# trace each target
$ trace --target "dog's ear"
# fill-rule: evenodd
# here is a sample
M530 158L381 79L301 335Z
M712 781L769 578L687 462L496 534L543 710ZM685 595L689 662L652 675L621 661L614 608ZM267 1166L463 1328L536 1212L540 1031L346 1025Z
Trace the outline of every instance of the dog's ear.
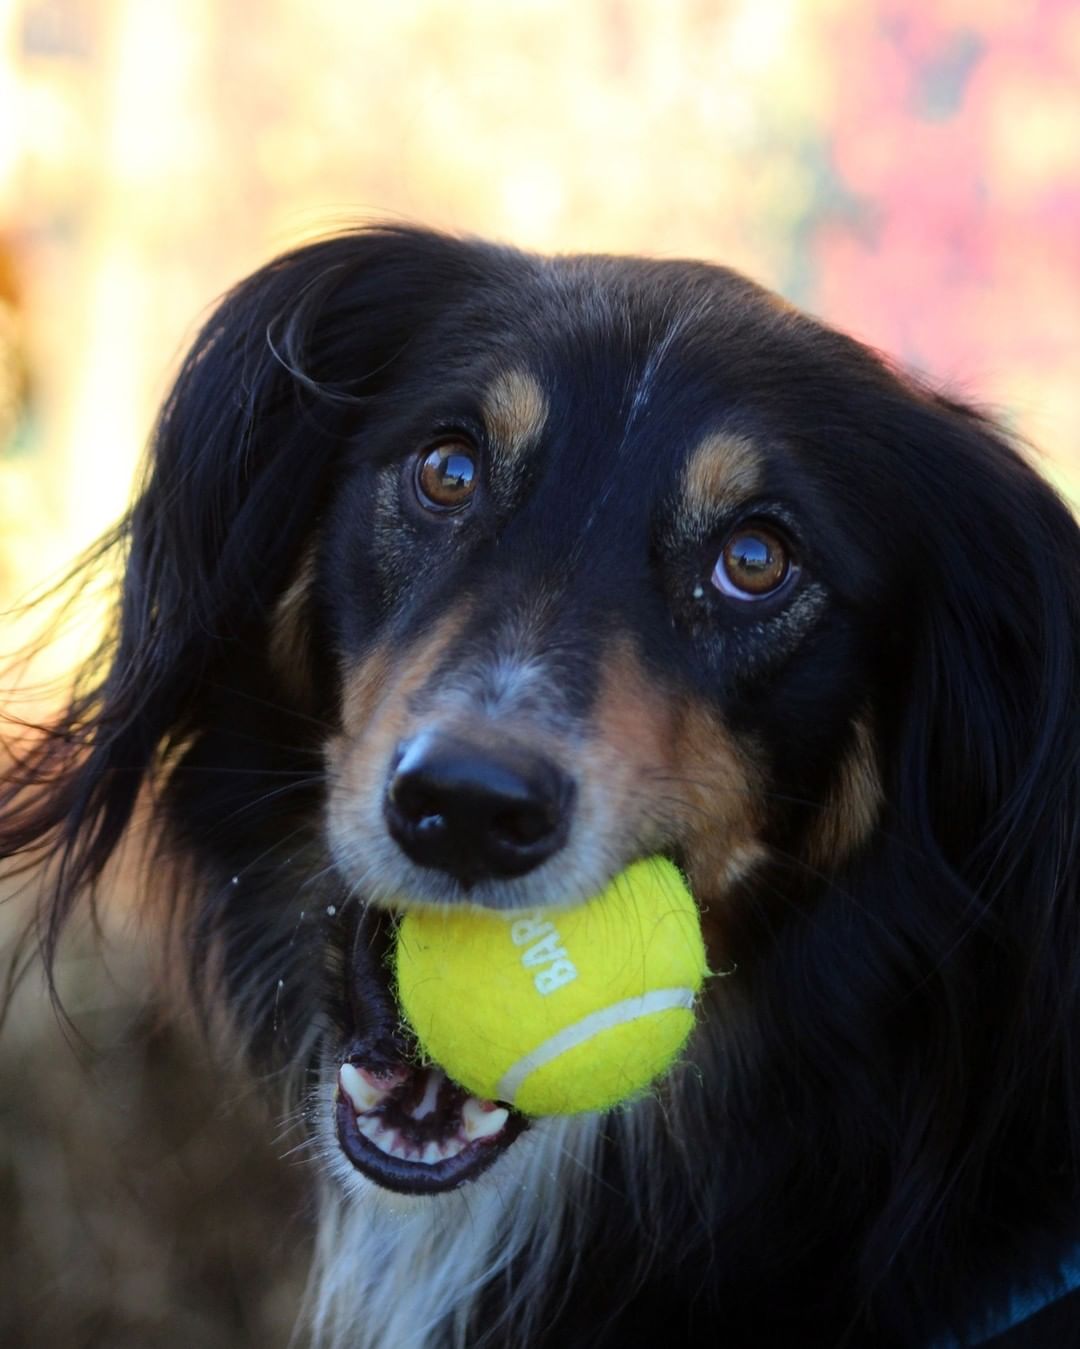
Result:
M417 229L381 228L354 232L298 249L263 268L227 295L200 333L176 380L154 435L144 486L128 517L102 549L122 556L123 578L114 631L64 713L38 735L21 736L0 784L0 855L20 866L46 857L59 867L44 920L43 945L48 957L77 894L99 876L131 817L140 788L159 756L184 738L199 683L274 605L298 565L320 496L366 402L393 378L395 363L418 331L479 274L481 248Z
M923 596L894 789L910 841L954 870L971 893L967 922L982 914L1014 933L1029 954L1035 931L1047 934L1058 921L1076 921L1078 771L1080 767L1080 529L1056 493L988 424L967 411L946 404L947 430L938 433L935 459L921 468L921 556L910 582Z
M954 1269L964 1237L954 1224L970 1223L979 1243L989 1239L990 1212L1012 1212L1022 1238L996 1233L1004 1287L1037 1257L1029 1232L1074 1223L1080 1185L1080 1080L1075 1061L1080 1012L1080 531L1063 501L996 429L974 411L922 394L912 408L894 410L893 431L905 437L903 473L919 490L893 498L907 538L904 608L915 617L896 659L897 695L888 750L887 815L853 896L869 917L852 950L884 1013L872 1055L883 1076L881 1099L891 1098L894 1184L868 1251L882 1270L904 1260L904 1243L950 1242L922 1268Z

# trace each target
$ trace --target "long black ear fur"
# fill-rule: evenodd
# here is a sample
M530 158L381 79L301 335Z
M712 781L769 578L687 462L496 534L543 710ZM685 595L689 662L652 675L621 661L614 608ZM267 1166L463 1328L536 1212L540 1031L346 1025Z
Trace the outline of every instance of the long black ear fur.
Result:
M923 1343L942 1327L921 1318L949 1308L958 1330L990 1312L1030 1275L1053 1267L1080 1232L1080 532L1065 503L990 423L974 412L904 383L891 395L876 388L864 418L894 447L866 470L894 477L882 495L895 513L878 522L881 542L905 559L904 590L894 598L897 636L893 699L877 728L886 776L882 824L864 853L818 895L807 919L780 942L752 1012L774 1047L765 1054L776 1065L767 1114L800 1122L799 1151L816 1162L817 1213L828 1207L833 1230L866 1228L859 1267L842 1274L875 1309L875 1323L905 1328L904 1343ZM816 1239L795 1217L786 1239L795 1249ZM861 1184L846 1191L827 1178L858 1175Z
M397 227L355 231L299 249L272 262L228 293L198 336L159 419L152 443L145 484L129 515L102 544L94 560L119 553L124 572L115 628L62 715L38 733L14 737L0 790L0 854L13 870L48 859L57 868L40 915L40 941L50 962L62 927L80 893L92 885L118 844L156 759L183 741L197 689L225 651L268 614L296 558L349 429L419 328L449 300L479 264L479 248L434 234Z
M905 1230L913 1236L910 1259L939 1274L943 1306L962 1281L949 1277L978 1251L982 1277L975 1302L990 1309L1031 1272L1060 1260L1063 1242L1080 1234L1080 645L1080 531L1070 512L1044 480L981 417L938 398L936 426L917 427L912 468L924 488L922 558L912 581L925 598L895 759L889 844L871 881L888 897L901 885L906 906L878 913L889 935L881 948L906 971L910 992L890 1017L891 1060L905 1039L920 1046L901 1074L899 1176L866 1257L887 1264ZM976 1307L961 1304L956 1315L967 1322Z

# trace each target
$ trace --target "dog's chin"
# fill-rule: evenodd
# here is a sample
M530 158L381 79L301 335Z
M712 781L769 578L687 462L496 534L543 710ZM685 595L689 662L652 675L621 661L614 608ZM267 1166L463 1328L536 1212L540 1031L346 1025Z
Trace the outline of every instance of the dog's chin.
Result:
M332 1108L338 1146L350 1165L380 1187L400 1194L431 1195L453 1190L477 1178L500 1158L528 1125L525 1117L505 1106L470 1095L435 1065L417 1066L396 1053L392 1041L375 1042L356 1040L351 1043L339 1068Z

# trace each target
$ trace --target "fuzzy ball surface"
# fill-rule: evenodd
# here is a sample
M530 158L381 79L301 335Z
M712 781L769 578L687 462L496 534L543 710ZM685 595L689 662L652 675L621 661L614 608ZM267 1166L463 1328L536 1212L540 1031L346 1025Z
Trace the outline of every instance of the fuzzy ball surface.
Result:
M672 1065L686 1043L694 1023L694 1002L708 971L697 906L676 867L658 856L633 863L594 898L576 907L509 911L432 907L410 909L400 923L395 958L398 1002L424 1053L471 1094L509 1103L528 1115L572 1114L606 1109L640 1094Z

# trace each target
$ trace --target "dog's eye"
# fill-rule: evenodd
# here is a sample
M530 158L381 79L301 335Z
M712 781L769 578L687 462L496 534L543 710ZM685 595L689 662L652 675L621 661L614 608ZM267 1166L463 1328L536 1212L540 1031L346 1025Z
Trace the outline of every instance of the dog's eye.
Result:
M467 506L477 488L479 480L479 468L476 453L472 446L461 440L450 440L435 446L419 457L416 468L415 481L416 494L421 504L430 511L441 513L458 511Z
M724 594L737 599L750 601L768 597L780 589L794 572L795 566L784 541L773 531L762 526L740 526L729 537L717 562L711 577L712 584Z

